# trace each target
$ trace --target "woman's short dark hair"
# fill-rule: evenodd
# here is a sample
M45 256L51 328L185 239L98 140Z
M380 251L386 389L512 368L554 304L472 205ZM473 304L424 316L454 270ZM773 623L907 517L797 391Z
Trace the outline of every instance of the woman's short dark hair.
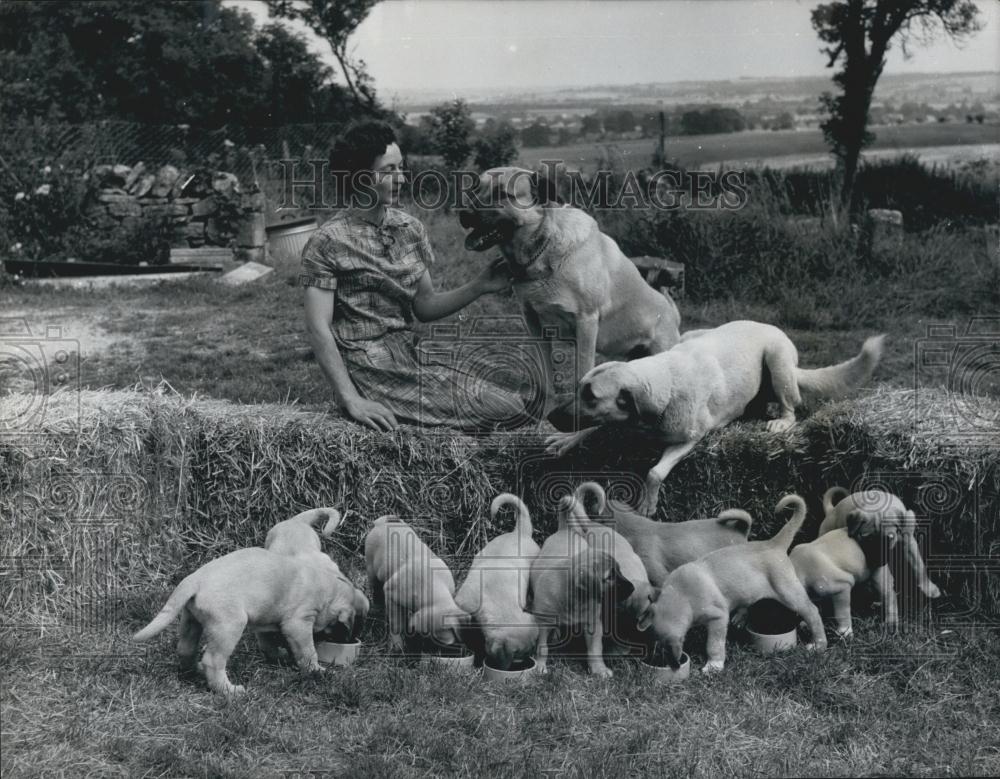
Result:
M395 130L389 123L381 120L361 120L353 123L339 136L330 152L330 170L338 183L338 188L343 187L343 194L348 197L353 193L351 178L360 171L371 170L374 161L385 153L388 146L399 142Z

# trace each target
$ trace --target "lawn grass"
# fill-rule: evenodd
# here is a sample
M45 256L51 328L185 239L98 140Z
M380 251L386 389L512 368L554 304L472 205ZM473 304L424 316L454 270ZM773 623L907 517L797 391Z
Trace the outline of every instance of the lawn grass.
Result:
M861 775L988 776L1000 773L1000 703L990 670L1000 663L1000 636L995 632L916 630L884 637L876 621L861 620L853 642L816 655L800 649L769 659L734 645L724 674L693 677L678 686L649 686L632 660L611 661L616 676L609 680L590 678L577 657L556 658L549 674L525 686L506 687L388 657L377 647L368 647L357 665L309 675L264 663L246 638L230 661L230 674L248 687L247 697L229 702L209 693L200 680L177 675L170 639L161 638L144 653L128 643L126 631L84 632L61 642L7 632L0 634L4 668L2 766L4 775L221 776L554 776L856 776ZM156 599L133 605L132 617L152 613Z

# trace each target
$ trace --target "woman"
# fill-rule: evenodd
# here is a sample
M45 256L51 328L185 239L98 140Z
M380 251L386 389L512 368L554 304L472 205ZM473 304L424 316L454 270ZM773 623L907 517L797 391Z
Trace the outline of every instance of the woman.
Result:
M305 311L308 333L316 358L331 384L337 402L349 418L378 431L393 431L400 421L431 426L445 425L462 429L517 426L530 421L524 411L524 402L516 392L500 388L470 370L418 353L412 321L435 321L462 309L482 295L507 290L511 281L502 261L496 261L468 283L452 290L436 292L428 270L434 258L423 223L396 207L403 178L402 157L393 128L384 122L366 121L351 126L338 141L331 155L331 169L346 186L350 204L319 228L303 249L300 284L305 287Z

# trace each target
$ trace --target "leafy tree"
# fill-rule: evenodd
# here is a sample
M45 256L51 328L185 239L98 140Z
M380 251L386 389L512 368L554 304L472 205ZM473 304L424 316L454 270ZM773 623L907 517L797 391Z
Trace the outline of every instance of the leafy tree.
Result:
M436 106L431 111L429 119L431 135L437 152L442 156L447 167L454 170L460 168L472 151L470 136L475 126L469 109L464 100L458 99Z
M597 114L591 115L585 115L582 119L581 134L585 135L594 134L604 134L604 126L601 117Z
M494 123L488 123L482 134L473 144L474 156L474 163L478 169L482 171L490 168L508 165L518 157L518 150L516 142L517 134L513 127L507 122Z
M51 121L85 122L102 119L215 127L232 122L250 126L280 122L300 122L345 116L345 91L330 81L331 72L300 38L275 24L258 31L249 13L221 6L219 0L136 2L125 0L96 0L87 3L64 0L45 2L0 2L0 117L7 121L36 118Z
M745 120L740 112L733 108L712 107L702 110L693 110L684 112L680 118L681 133L691 135L736 132L744 130L746 126Z
M367 16L378 0L267 0L269 12L274 17L301 21L330 44L331 50L340 67L347 86L356 103L373 110L377 105L373 83L363 60L355 59L348 50L348 43L351 35Z
M523 144L527 147L539 147L549 145L551 140L551 130L547 125L536 120L534 123L526 127L521 130L521 139Z
M818 5L812 12L812 24L822 42L828 44L824 51L828 58L828 67L842 66L832 79L840 89L839 95L824 94L821 100L829 116L822 126L825 138L836 158L842 173L841 201L844 206L851 206L861 150L875 138L867 129L870 106L875 87L885 65L886 55L894 38L899 37L904 55L911 40L927 41L941 29L953 39L960 40L982 28L974 0L840 0Z

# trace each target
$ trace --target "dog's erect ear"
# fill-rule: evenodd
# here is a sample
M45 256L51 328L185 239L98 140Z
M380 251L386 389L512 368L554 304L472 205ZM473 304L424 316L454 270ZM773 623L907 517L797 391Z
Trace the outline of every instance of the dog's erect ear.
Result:
M861 542L867 540L876 534L881 531L881 518L879 514L855 509L850 512L846 518L846 526L849 536L856 541Z
M553 202L558 202L558 195L555 183L552 179L537 172L534 172L530 179L532 196L536 203L543 205Z
M619 409L624 411L628 414L630 418L634 419L639 417L639 410L633 392L628 388L622 387L619 391L616 400L616 405Z

